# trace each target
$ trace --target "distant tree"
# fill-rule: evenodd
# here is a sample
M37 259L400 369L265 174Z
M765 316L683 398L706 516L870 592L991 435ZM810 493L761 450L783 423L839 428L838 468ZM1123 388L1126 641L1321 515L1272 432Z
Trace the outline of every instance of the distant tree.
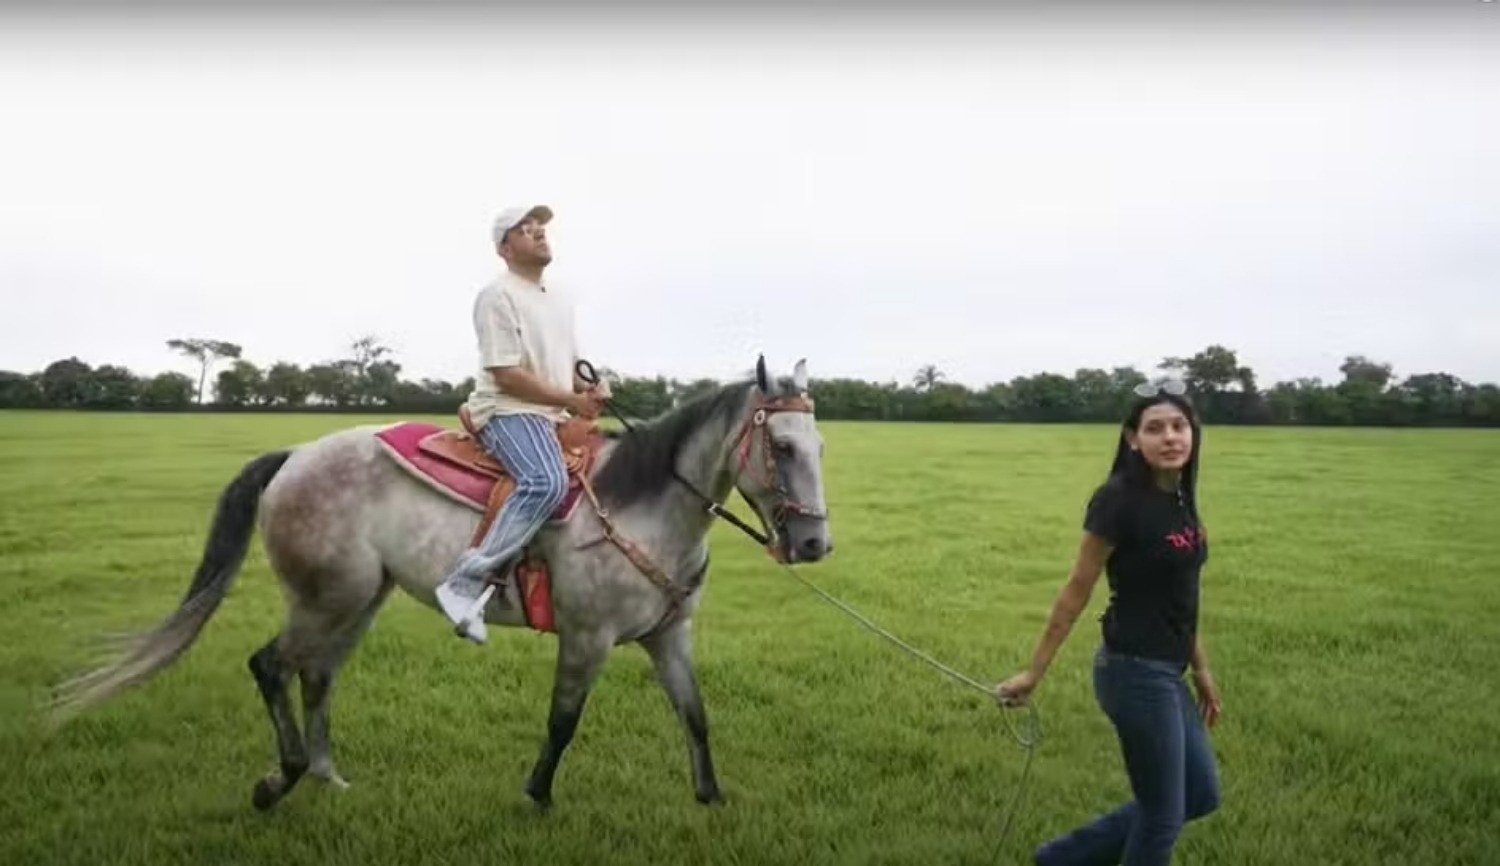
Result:
M894 385L886 386L867 381L848 378L814 379L809 384L810 394L816 403L818 416L831 419L885 419L891 417Z
M1131 401L1135 399L1135 389L1149 381L1149 377L1133 366L1115 368L1109 372L1110 389L1115 393L1115 402L1109 413L1109 421L1125 421L1125 411L1130 407Z
M1018 419L1026 421L1076 421L1080 415L1079 395L1071 379L1056 373L1041 373L1030 377L1019 377L1011 382L1011 389Z
M201 368L198 386L198 402L202 405L204 398L204 390L209 370L215 360L222 358L240 358L243 349L238 345L222 341L199 338L169 339L166 346L199 362Z
M318 397L322 402L341 407L353 405L357 399L357 389L358 383L351 368L347 363L335 362L314 365L306 369L305 378L310 395Z
M177 372L163 372L143 384L138 403L143 408L159 410L178 410L190 406L194 398L194 382L187 376Z
M1277 383L1266 396L1267 412L1271 419L1281 423L1323 425L1341 425L1349 423L1350 418L1347 405L1339 396L1335 389L1327 387L1318 377L1305 377L1292 381Z
M421 391L436 400L444 401L461 402L466 398L467 394L462 394L450 383L444 380L424 378L418 384Z
M946 377L934 364L927 364L919 368L914 375L912 385L919 391L926 391L932 388Z
M1258 387L1255 374L1251 368L1242 365L1236 372L1238 390L1234 397L1238 399L1233 412L1233 420L1243 423L1264 423L1270 420L1270 410L1266 403L1265 396Z
M1465 418L1470 423L1487 426L1500 426L1500 386L1491 383L1487 383L1471 388L1467 395L1465 407Z
M388 404L395 398L398 376L401 366L389 358L393 351L374 335L366 335L355 340L351 345L352 358L345 359L353 379L355 400L359 405Z
M1185 381L1192 390L1198 392L1222 391L1238 378L1240 369L1235 352L1220 345L1212 345L1189 358L1165 358L1161 369L1179 369L1183 371Z
M662 375L649 378L641 377L621 377L619 381L611 384L612 399L624 415L639 418L651 418L672 407L670 383Z
M391 354L392 350L381 342L376 335L366 335L355 340L350 347L353 354L352 360L356 377L363 377L367 372L370 366Z
M985 418L996 420L1008 420L1015 417L1016 407L1014 390L1010 382L996 382L988 385L977 397Z
M1346 383L1365 383L1373 386L1376 391L1383 391L1391 382L1393 374L1391 365L1375 362L1362 355L1351 355L1346 358L1340 369Z
M1126 402L1128 402L1128 396L1135 387L1148 381L1148 377L1133 366L1115 367L1111 372L1111 389L1118 394L1126 396Z
M1461 421L1464 415L1464 396L1469 387L1463 380L1448 373L1425 373L1409 377L1400 384L1399 389L1414 407L1419 424L1438 425Z
M40 386L46 406L61 408L74 408L88 405L91 401L94 384L92 379L93 369L74 356L50 363L43 371L40 378Z
M40 384L40 375L28 375L11 371L0 371L0 408L31 408L43 406L44 400L43 393Z
M238 358L229 368L221 371L218 375L216 383L216 398L219 403L232 406L243 406L261 403L264 390L264 376L258 367L252 362Z
M929 420L940 421L961 421L976 420L978 403L969 389L960 384L939 382L933 384L923 392L924 417Z
M1114 386L1114 381L1110 374L1101 369L1081 368L1075 371L1072 382L1079 419L1098 419L1108 418L1120 413L1116 411L1119 404L1119 395Z
M1234 350L1214 344L1189 357L1164 357L1159 368L1186 380L1204 421L1214 424L1500 426L1500 384L1471 384L1446 372L1419 373L1396 383L1389 364L1350 354L1339 367L1343 379L1333 386L1313 377L1282 381L1263 391L1252 368L1238 363ZM920 421L1045 421L1118 423L1137 386L1149 378L1135 367L1079 368L1069 376L1045 372L975 389L947 381L935 365L920 366L910 385L849 378L811 380L810 387L821 418ZM172 340L168 345L202 362L202 375L217 358L235 359L215 380L218 401L231 405L297 407L309 402L337 407L374 406L428 414L451 413L474 391L474 376L453 384L439 379L403 380L390 348L372 335L351 342L350 356L304 368L280 361L263 370L240 356L239 346L211 340ZM0 408L42 407L171 410L204 400L204 380L169 372L144 380L122 366L107 364L96 369L74 356L51 363L41 373L0 372ZM599 373L611 383L617 405L630 417L648 418L722 385L712 377L687 380L633 377L602 367Z
M292 407L304 405L311 390L305 374L298 365L284 362L279 362L272 365L265 373L262 388L263 395L268 403Z
M123 367L112 365L103 365L92 372L92 386L89 390L88 406L107 409L125 409L132 408L136 405L144 384L130 371Z
M362 404L373 404L390 405L395 401L399 382L399 373L401 366L393 361L382 360L370 364L366 370L360 391Z

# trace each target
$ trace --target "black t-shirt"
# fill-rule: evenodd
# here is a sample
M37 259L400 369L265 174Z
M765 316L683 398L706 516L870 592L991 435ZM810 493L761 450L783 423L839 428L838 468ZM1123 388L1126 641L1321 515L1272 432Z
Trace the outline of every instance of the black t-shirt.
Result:
M1200 568L1207 558L1207 536L1175 491L1164 491L1155 485L1129 486L1122 477L1113 477L1096 489L1085 510L1084 529L1108 539L1114 546L1106 564L1111 599L1101 619L1105 647L1123 654L1182 663L1189 662L1197 629Z

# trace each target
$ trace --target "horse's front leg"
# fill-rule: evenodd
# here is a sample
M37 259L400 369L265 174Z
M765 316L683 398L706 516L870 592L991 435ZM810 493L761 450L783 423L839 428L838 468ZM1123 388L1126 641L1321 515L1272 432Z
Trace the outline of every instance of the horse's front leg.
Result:
M558 653L546 740L531 774L525 785L525 791L539 807L550 807L553 779L561 757L573 737L589 691L613 642L598 632L583 633L566 632L559 634Z
M662 632L640 641L651 657L657 675L685 729L693 774L696 797L702 803L721 802L722 798L715 776L708 741L707 721L691 661L691 620L678 621Z

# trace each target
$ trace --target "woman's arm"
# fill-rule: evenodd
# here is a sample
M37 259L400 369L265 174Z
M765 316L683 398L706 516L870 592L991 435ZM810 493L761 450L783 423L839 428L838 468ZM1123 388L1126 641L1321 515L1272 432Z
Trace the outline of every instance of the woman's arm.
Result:
M1205 653L1202 646L1201 637L1195 635L1194 643L1190 661L1193 672L1208 672L1208 665Z
M1110 551L1110 544L1099 536L1085 532L1081 538L1074 565L1054 601L1049 618L1035 650L1028 670L1038 679L1045 673L1057 651L1068 635L1077 619L1087 605Z
M1086 607L1111 550L1111 544L1102 537L1090 532L1083 532L1073 567L1054 600L1047 623L1033 653L1029 668L998 685L995 697L1003 703L1008 703L1008 699L1023 701L1045 673L1057 651L1070 632L1077 618Z
M1190 661L1194 686L1198 697L1200 716L1206 725L1212 727L1222 713L1222 704L1209 668L1200 637L1196 635Z

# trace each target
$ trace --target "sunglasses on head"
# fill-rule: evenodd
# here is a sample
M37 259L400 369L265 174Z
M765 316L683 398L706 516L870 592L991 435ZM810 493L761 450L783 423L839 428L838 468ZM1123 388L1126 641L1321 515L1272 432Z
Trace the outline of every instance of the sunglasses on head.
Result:
M1148 398L1163 394L1174 396L1183 396L1187 390L1186 383L1179 379L1169 379L1159 383L1144 382L1133 389L1133 393L1139 397Z

